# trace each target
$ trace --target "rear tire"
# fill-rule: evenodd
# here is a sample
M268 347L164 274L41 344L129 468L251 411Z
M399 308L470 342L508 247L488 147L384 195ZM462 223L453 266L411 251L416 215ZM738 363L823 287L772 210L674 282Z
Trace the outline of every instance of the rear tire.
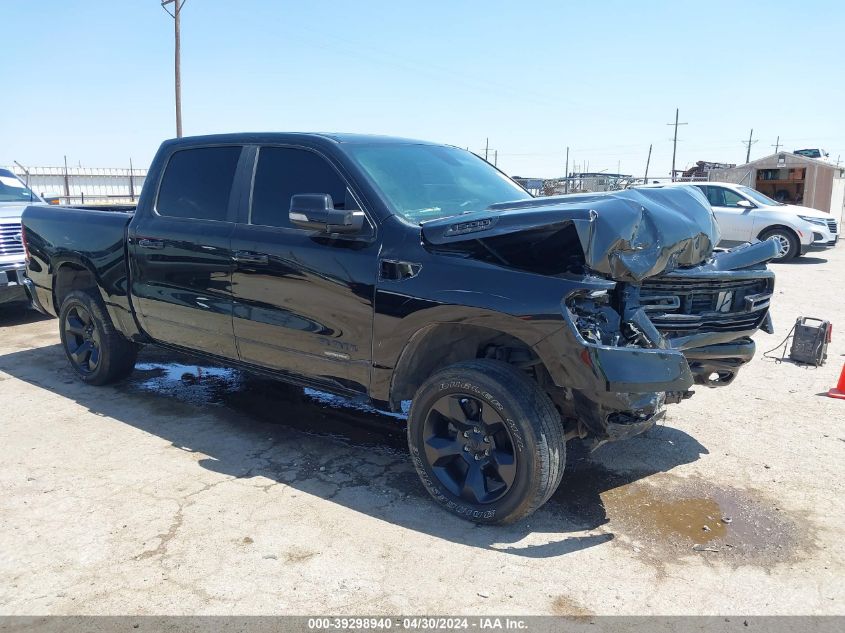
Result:
M775 258L775 261L785 262L799 256L800 246L797 236L788 229L775 228L767 230L760 234L760 240L762 241L776 236L781 247L781 255Z
M439 504L456 516L479 523L494 524L512 523L530 514L546 502L558 487L563 473L566 453L560 416L548 396L523 372L503 362L488 360L472 360L449 366L430 377L418 390L413 400L408 422L408 442L414 465L426 489Z
M123 379L131 373L134 367L138 352L138 346L127 339L115 329L100 298L87 291L77 290L68 294L62 305L59 318L61 342L73 370L85 382L92 385L104 385Z

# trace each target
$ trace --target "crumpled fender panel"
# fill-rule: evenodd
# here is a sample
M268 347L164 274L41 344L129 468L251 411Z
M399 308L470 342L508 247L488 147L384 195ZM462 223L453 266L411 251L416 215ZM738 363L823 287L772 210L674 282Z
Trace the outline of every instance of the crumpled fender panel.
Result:
M619 281L634 282L684 266L694 266L702 263L710 256L720 237L715 219L703 194L693 187L656 189L639 189L597 194L581 194L562 197L544 198L494 205L486 210L427 222L422 225L423 236L431 244L442 245L471 240L477 240L545 227L572 223L576 228L588 268Z

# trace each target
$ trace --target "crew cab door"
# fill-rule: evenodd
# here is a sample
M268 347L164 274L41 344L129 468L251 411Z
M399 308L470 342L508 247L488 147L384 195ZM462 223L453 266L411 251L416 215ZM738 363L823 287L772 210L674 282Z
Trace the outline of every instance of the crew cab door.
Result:
M712 207L721 233L723 243L741 243L751 241L753 237L753 226L754 222L753 211L755 204L750 207L739 206L739 201L747 201L745 197L728 188L712 185L700 185Z
M369 385L371 358L374 287L376 282L378 249L374 223L369 218L359 234L333 235L293 226L288 216L292 195L302 193L323 193L331 195L336 208L353 208L357 199L336 167L325 157L309 149L294 147L264 146L253 150L257 152L251 195L245 198L240 217L233 234L232 245L236 265L233 274L234 330L241 361L290 374L316 386L324 385L335 390L365 392Z
M237 358L232 321L232 274L234 266L231 241L238 200L233 193L242 147L230 145L181 149L171 155L163 173L154 204L130 224L129 245L133 299L142 328L156 340L233 359Z

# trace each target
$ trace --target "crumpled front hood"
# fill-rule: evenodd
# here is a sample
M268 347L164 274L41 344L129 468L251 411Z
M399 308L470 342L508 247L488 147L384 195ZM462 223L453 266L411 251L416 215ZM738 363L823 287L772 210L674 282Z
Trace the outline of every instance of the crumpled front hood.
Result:
M572 224L576 229L587 267L593 271L604 274L618 281L634 282L681 267L699 265L707 259L721 238L711 209L705 198L695 187L677 188L647 188L595 194L579 194L498 204L484 210L424 223L421 228L425 240L432 244L442 245L471 240L480 240L515 233Z

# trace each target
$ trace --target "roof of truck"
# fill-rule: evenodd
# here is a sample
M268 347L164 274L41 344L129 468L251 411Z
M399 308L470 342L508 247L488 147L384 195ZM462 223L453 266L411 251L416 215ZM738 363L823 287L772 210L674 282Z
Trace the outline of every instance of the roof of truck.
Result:
M257 143L288 142L298 140L312 140L317 139L345 144L386 144L390 143L436 145L430 142L391 136L347 133L288 132L241 132L239 133L232 133L182 137L178 139L169 139L167 143L193 145L203 143Z

